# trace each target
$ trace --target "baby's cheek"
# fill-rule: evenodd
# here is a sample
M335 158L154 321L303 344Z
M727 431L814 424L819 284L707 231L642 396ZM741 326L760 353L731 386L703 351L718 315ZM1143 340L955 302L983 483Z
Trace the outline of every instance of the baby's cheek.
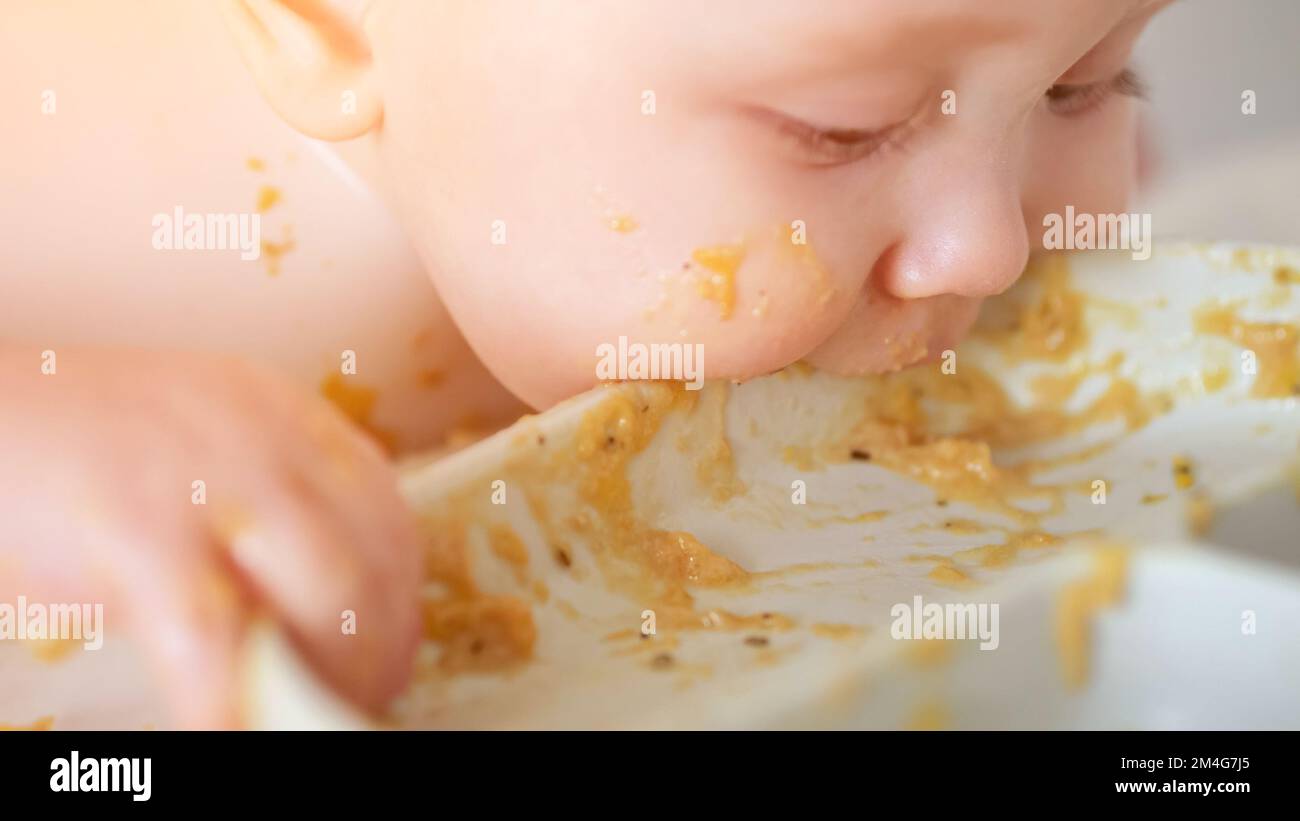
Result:
M580 256L568 248L552 250L552 260L539 253L486 256L475 261L462 257L474 269L444 270L444 278L472 277L474 284L446 289L457 294L453 307L458 323L495 376L535 407L546 407L600 382L598 347L626 342L688 345L701 354L705 378L745 379L779 370L813 351L841 327L861 294L865 275L852 275L853 266L832 266L808 243L792 241L789 232L779 226L751 231L731 242L702 238L696 244L673 241L656 248L651 231L618 224L607 229L630 234L611 243L604 237L589 236Z
M1062 214L1067 206L1072 206L1076 213L1119 213L1127 210L1135 190L1137 175L1137 113L1134 101L1119 97L1086 119L1074 120L1045 115L1035 123L1030 135L1024 199L1026 223L1031 241L1031 250L1042 250L1043 219L1046 214Z
M703 242L690 250L675 276L667 278L657 304L646 313L646 334L655 339L688 341L702 345L707 378L745 379L772 372L797 361L818 346L842 324L862 286L862 276L844 275L852 266L833 266L807 241L782 225L753 230L734 242L713 243Z

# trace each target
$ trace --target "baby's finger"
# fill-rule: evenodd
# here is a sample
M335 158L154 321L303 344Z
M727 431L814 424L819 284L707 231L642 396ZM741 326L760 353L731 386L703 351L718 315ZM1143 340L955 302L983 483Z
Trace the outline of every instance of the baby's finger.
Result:
M234 531L223 534L230 561L261 601L284 622L307 660L328 683L351 700L372 711L379 709L406 684L414 653L418 624L413 577L398 578L392 561L377 560L386 553L367 547L364 540L377 537L360 532L350 508L369 509L374 492L356 492L342 503L319 486L323 479L287 473L262 491L246 520Z
M222 566L216 549L161 549L150 551L118 551L121 560L114 569L116 599L128 612L134 636L155 670L171 712L180 728L227 729L240 726L239 666L246 621L245 609L248 597L228 569Z

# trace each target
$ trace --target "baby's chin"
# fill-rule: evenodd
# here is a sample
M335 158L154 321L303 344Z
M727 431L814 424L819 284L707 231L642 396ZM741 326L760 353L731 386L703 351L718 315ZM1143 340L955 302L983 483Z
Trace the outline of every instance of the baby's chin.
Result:
M802 359L820 370L848 376L893 372L914 364L939 360L944 351L955 348L977 318L981 300L967 297L941 296L915 300L898 300L877 295L858 303L843 324L824 342Z

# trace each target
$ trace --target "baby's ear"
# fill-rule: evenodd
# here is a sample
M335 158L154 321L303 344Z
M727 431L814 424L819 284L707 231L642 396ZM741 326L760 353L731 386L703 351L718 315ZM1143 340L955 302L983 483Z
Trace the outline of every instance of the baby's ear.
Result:
M371 52L360 19L344 15L337 0L219 0L242 56L270 105L291 125L311 137L328 140L343 140L358 137L376 127L382 119L382 98L375 80Z

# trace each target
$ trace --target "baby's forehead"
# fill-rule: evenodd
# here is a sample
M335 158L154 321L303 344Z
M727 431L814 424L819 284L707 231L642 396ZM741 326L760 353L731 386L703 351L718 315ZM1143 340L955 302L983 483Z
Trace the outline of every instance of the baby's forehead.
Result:
M599 26L602 36L630 35L642 47L669 54L685 65L706 67L714 71L759 75L822 72L910 62L935 64L958 53L1048 38L1063 27L1074 29L1079 37L1097 40L1122 23L1170 0L817 0L811 4L783 0L711 0L707 3L657 2L635 14L637 26L626 26L626 11L642 2L633 0L630 7L625 2L589 7L588 13L603 16L609 27ZM707 75L699 74L697 80L707 82Z

